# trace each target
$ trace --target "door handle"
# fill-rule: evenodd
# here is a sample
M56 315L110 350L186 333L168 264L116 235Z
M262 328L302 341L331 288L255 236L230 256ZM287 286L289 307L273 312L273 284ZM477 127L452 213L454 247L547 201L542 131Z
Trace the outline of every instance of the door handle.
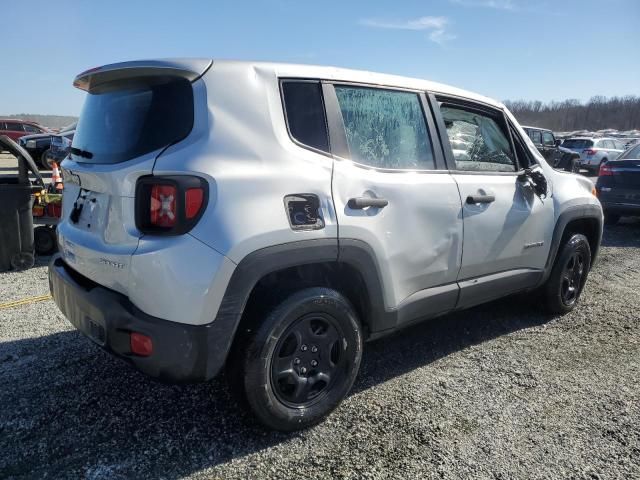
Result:
M491 203L495 201L495 196L493 195L469 195L466 200L467 205L468 204L482 204L482 203L486 204Z
M388 201L384 198L362 197L356 197L348 200L347 206L352 209L363 209L369 207L379 208L383 208L388 205Z

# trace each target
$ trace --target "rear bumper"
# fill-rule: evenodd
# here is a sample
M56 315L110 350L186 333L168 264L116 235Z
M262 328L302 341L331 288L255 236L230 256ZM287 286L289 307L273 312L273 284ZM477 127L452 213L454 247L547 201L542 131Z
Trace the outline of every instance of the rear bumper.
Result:
M80 331L101 347L118 357L125 360L147 375L172 383L190 383L208 380L216 375L224 363L234 332L231 328L224 328L224 322L213 322L203 325L189 325L165 320L148 315L138 309L124 295L101 286L82 276L67 265L57 254L51 261L49 267L49 281L51 293L55 302L67 319ZM132 353L130 347L130 332L137 332L149 336L153 343L153 353L146 358Z
M640 216L640 204L614 203L610 203L605 201L601 201L604 212L613 213L621 215Z

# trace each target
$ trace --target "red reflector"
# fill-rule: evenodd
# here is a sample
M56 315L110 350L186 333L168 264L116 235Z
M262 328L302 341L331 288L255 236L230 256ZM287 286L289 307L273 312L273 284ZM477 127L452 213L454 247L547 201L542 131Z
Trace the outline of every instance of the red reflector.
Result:
M150 209L150 224L162 227L173 227L177 221L176 206L176 200L177 190L175 186L169 185L153 185L151 190Z
M151 338L145 335L131 331L130 336L130 346L131 352L137 355L142 356L150 356L153 352L153 344Z
M186 190L185 197L185 210L186 218L189 219L193 218L197 215L201 208L203 201L204 192L202 188L190 188Z

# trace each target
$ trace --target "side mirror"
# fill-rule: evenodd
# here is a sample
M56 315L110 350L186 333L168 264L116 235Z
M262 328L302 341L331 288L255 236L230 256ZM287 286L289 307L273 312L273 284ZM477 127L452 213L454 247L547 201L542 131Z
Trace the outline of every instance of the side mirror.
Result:
M555 141L555 146L557 147L561 145L562 141L563 140L557 139Z

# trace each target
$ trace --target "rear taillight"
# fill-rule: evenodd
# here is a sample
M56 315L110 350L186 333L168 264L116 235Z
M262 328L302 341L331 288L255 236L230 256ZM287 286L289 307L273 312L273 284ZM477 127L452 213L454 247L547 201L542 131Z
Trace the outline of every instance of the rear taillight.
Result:
M201 188L188 188L185 193L185 214L187 219L191 219L196 217L202 207L203 202L204 198L204 190Z
M150 200L150 217L149 215L150 224L160 227L171 227L175 226L177 219L176 199L177 195L177 188L172 185L154 185L151 187Z
M602 163L599 170L599 176L613 176L613 171L611 167L606 163Z
M591 156L596 154L597 152L596 150L592 149L586 149L582 151L587 155Z
M143 233L163 235L177 235L186 233L195 225L202 215L205 208L208 196L208 186L206 181L202 178L190 176L180 176L160 177L151 176L139 178L136 193L136 226Z

